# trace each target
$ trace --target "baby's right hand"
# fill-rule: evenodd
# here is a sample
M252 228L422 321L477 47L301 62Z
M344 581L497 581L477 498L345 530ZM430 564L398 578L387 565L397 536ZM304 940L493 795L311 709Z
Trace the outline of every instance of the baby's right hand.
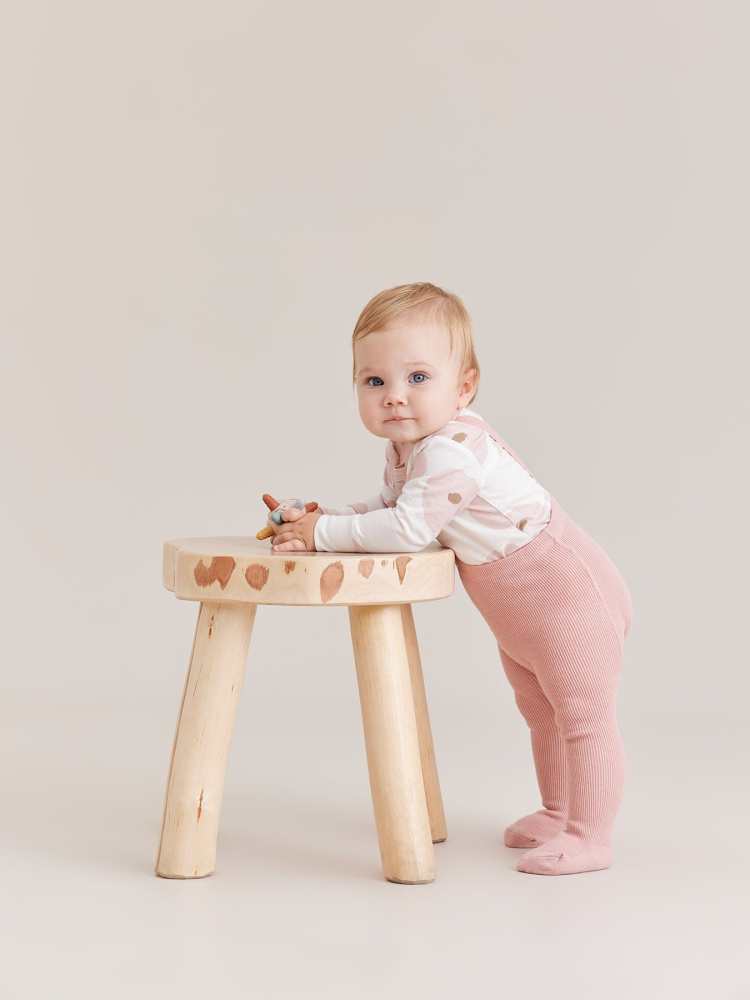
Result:
M277 535L285 530L285 524L299 520L307 515L307 513L297 508L290 508L280 512L282 523L278 524L269 517L269 525L273 528L274 534L269 539L272 548L275 543Z
M273 525L275 534L271 540L273 552L293 550L307 551L315 551L314 539L315 523L323 512L318 505L313 511L304 511L293 508L287 509L281 513L283 523L279 525ZM290 527L290 522L298 522L292 530ZM283 542L278 540L279 535L285 535Z

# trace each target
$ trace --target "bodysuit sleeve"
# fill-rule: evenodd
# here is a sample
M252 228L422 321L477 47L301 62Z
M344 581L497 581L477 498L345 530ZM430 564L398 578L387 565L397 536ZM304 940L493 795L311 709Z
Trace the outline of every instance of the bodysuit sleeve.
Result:
M389 552L404 551L419 551L436 539L443 527L475 498L480 491L481 469L479 461L467 446L448 437L438 435L425 439L413 452L410 474L394 506L337 516L321 516L315 524L315 547L320 551Z
M341 508L330 508L320 507L324 515L329 515L334 516L360 514L370 511L374 511L389 506L386 497L386 488L384 487L380 494L362 501L353 502ZM395 497L393 501L395 504Z

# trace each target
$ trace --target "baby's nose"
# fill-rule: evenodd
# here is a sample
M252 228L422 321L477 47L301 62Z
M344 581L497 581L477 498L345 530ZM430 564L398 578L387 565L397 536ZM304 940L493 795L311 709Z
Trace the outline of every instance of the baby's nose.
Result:
M406 390L402 387L392 387L386 395L386 402L391 403L391 404L404 401L406 398Z

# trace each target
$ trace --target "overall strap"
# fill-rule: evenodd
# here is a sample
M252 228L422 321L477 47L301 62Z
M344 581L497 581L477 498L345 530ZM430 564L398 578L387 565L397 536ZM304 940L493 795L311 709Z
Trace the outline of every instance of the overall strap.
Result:
M490 426L480 419L472 416L464 415L459 415L454 419L458 421L463 421L480 427L488 433L492 439L500 445L502 449L508 452L514 460L518 462L529 474L533 478L535 478L532 473L525 464L509 446Z

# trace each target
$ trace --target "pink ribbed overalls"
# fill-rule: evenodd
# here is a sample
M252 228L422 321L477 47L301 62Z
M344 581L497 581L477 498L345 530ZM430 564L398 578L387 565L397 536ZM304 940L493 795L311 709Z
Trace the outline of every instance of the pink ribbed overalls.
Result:
M632 599L621 575L605 551L565 513L553 496L550 522L539 535L507 556L479 566L456 561L462 584L495 636L504 669L515 692L516 702L529 727L537 777L551 836L560 831L569 837L537 837L524 846L555 845L560 856L574 857L547 871L541 862L523 870L541 873L564 873L610 866L613 827L625 784L625 756L616 718L616 687L622 663L623 646L632 622ZM480 426L532 475L509 446L485 423L473 417L460 416L456 419ZM575 855L581 844L596 861L576 867ZM532 853L542 857L543 847Z

